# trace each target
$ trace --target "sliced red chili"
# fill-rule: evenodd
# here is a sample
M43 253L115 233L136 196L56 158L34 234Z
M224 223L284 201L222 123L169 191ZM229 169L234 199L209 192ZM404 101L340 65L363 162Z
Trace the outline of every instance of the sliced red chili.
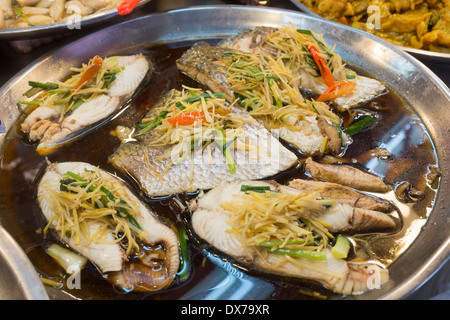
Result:
M195 112L191 112L183 114L167 119L167 120L172 126L181 125L191 125L198 121L204 122L206 120L204 112L200 112L194 111Z
M321 102L333 100L341 96L347 95L351 93L354 89L356 86L356 82L352 81L341 81L335 83L331 86L315 100L319 101L323 101Z
M333 77L331 71L328 67L326 60L321 56L319 51L314 45L310 44L309 46L309 50L315 62L319 69L321 75L323 79L328 87L331 87L334 83Z

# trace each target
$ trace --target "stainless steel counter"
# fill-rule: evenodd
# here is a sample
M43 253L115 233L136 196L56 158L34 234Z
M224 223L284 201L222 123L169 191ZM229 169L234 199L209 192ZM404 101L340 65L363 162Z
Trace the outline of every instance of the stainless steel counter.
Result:
M162 12L173 9L190 6L235 4L239 1L197 0L153 0L140 10L125 17L119 17L95 27L88 27L79 29L65 35L57 35L52 38L34 40L25 44L35 46L32 50L27 53L19 53L17 49L23 42L12 43L5 40L0 40L0 86L5 85L11 77L43 55L53 50L80 38L99 29L113 24L119 22L158 12ZM409 297L409 299L450 299L450 262L445 265L436 273L420 288ZM421 58L423 63L439 76L446 85L450 87L450 63L437 62L431 59L425 59ZM272 0L270 3L271 6L285 9L298 11L297 7L287 0Z

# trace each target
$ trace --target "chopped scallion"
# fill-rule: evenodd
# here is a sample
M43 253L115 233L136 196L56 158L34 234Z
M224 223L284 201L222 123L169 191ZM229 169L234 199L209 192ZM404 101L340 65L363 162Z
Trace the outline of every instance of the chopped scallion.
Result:
M283 241L268 241L260 243L259 242L258 246L269 247L275 247L280 246L285 242ZM305 243L308 241L304 240L290 240L285 243L287 245L307 244Z
M219 129L217 130L216 130L218 137L219 135L218 143L220 144L221 148L226 160L230 173L234 173L236 172L236 168L233 155L231 148L231 147L236 139L236 138L231 141L227 143L225 143L225 134L223 130L224 129Z
M271 248L267 248L267 251L271 253L288 255L295 258L304 258L314 260L327 260L326 253L322 251L306 250L289 249L281 248L274 250L269 249Z
M366 128L378 119L378 116L376 114L372 114L362 119L351 125L343 130L345 134L349 135L350 136L355 134L365 129Z
M37 101L27 101L21 100L23 101L19 101L20 104L33 105L40 105L41 103Z
M343 259L347 258L351 245L349 239L346 237L342 235L338 235L335 241L335 245L332 247L331 251L334 257L339 259Z
M185 280L188 276L188 269L189 271L188 262L188 247L186 237L187 237L187 233L186 229L181 229L180 228L179 233L180 250L182 262L181 264L181 268L178 273L178 274L181 280Z
M157 115L153 121L146 123L141 123L136 126L138 126L142 128L139 133L142 134L152 129L157 127L162 124L162 119L164 119L167 115L169 112L165 110L163 110Z
M87 258L69 250L57 244L52 244L45 250L47 254L49 254L67 273L71 274L77 271L81 271L87 262Z
M79 107L84 103L84 100L83 99L79 99L77 100L76 100L74 104L71 106L70 110L73 111L77 109Z
M124 214L124 215L128 220L131 224L140 230L142 230L142 228L133 216L126 209L122 207L118 207L117 209L116 207L117 212ZM107 189L103 186L101 186L100 189L107 197L108 199L112 201L116 201L116 197ZM119 200L120 204L128 206L128 204L122 199Z
M81 176L70 171L69 171L64 174L70 177L79 181L87 181L81 177Z
M40 279L43 284L46 285L52 286L58 288L62 287L64 285L61 282L53 280L40 276Z
M333 53L329 51L325 44L316 38L314 34L313 34L311 30L301 29L297 29L297 33L298 31L299 33L311 36L322 48L329 57L333 57L334 55Z
M201 94L190 97L176 103L176 107L182 110L185 108L182 103L182 102L186 103L190 103L195 102L201 100L201 98L211 98L213 97L224 98L226 97L225 93L213 93L212 97L210 94L206 93L202 94Z
M264 193L267 191L271 191L270 188L270 186L256 186L246 185L242 185L240 191L246 192L251 191L262 193Z
M51 89L57 89L59 86L57 84L51 83L44 83L33 81L29 81L28 84L32 87L36 87L48 90Z

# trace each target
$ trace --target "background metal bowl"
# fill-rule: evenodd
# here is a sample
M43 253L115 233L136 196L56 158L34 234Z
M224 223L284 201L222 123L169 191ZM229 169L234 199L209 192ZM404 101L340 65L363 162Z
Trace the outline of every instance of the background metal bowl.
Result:
M284 10L253 7L205 6L170 11L165 13L152 15L129 21L96 32L46 55L15 76L0 89L0 118L7 130L18 117L16 104L27 87L27 82L32 79L44 79L50 81L64 76L68 66L79 64L96 55L104 56L109 54L148 47L150 44L183 42L188 39L216 39L234 34L243 29L264 25L276 27L293 23L300 28L310 28L323 35L325 40L332 45L337 43L336 50L350 65L363 67L365 71L383 81L407 103L421 119L435 145L440 167L442 171L441 184L437 192L433 207L427 222L412 245L390 266L391 281L385 287L349 299L398 299L405 298L419 287L441 267L450 257L449 215L450 209L450 199L447 195L450 187L449 174L450 170L449 151L450 131L447 126L450 119L450 91L437 76L416 59L383 41L357 30L301 13ZM0 147L5 140L5 133L0 133ZM18 268L26 268L25 272L34 272L27 266L19 265Z

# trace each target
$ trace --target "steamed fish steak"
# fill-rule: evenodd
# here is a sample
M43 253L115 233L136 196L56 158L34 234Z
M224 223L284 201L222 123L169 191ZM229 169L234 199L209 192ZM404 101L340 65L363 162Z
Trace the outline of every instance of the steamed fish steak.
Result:
M373 227L378 228L380 222L391 228L395 226L394 222L387 214L364 209L346 208L351 206L337 200L320 198L316 192L301 191L272 182L258 181L245 181L222 184L191 202L190 209L192 213L191 220L193 229L198 236L219 250L235 258L248 267L274 274L279 274L317 281L327 288L339 294L358 294L374 288L369 281L373 275L369 270L376 270L377 278L381 286L389 280L388 270L370 262L366 262L346 260L351 247L350 240L341 234L334 236L333 234L358 229L367 230ZM366 223L371 220L371 227Z
M392 210L390 203L386 200L363 193L347 186L336 183L311 180L301 179L295 179L289 182L288 186L295 189L303 191L317 192L321 198L333 199L343 203L346 203L354 207L383 212L388 212Z
M289 143L306 155L315 155L327 153L334 154L340 154L343 146L348 142L346 135L339 133L337 128L340 124L340 119L325 102L312 101L303 97L299 89L295 74L279 59L250 52L244 52L237 50L212 46L203 41L196 43L177 60L177 66L181 71L208 88L214 92L224 92L229 103L237 103L274 135Z
M122 181L109 173L87 163L79 162L50 163L38 186L38 201L43 214L48 223L44 231L54 230L61 240L75 251L89 259L105 276L110 283L125 290L146 291L156 291L167 287L175 277L179 266L179 250L178 239L174 231L167 226L136 197ZM157 259L146 253L144 247L162 246ZM138 255L139 259L131 258Z
M163 196L212 188L226 182L250 179L260 179L272 176L295 165L298 161L297 156L286 148L260 124L239 107L231 106L225 101L223 93L205 92L195 88L184 87L181 91L173 89L162 97L141 122L137 131L126 134L126 128L118 128L117 135L127 137L110 158L110 162L117 168L133 177L148 196Z
M339 54L329 47L322 37L309 30L298 29L292 25L279 28L259 27L243 31L237 35L223 41L219 45L220 47L248 52L252 52L282 60L292 71L295 75L301 88L317 96L317 101L330 101L341 111L345 111L371 99L385 92L386 87L378 80L360 75L347 67L343 62Z
M22 131L28 134L29 140L38 141L37 151L41 154L47 154L93 129L93 125L105 120L116 112L131 97L148 74L153 73L153 68L144 55L133 55L129 56L116 56L105 58L95 57L81 67L70 69L75 73L65 82L57 81L50 83L28 82L32 88L24 95L31 97L36 96L33 101L21 101L20 103L36 107L25 119L21 125Z

